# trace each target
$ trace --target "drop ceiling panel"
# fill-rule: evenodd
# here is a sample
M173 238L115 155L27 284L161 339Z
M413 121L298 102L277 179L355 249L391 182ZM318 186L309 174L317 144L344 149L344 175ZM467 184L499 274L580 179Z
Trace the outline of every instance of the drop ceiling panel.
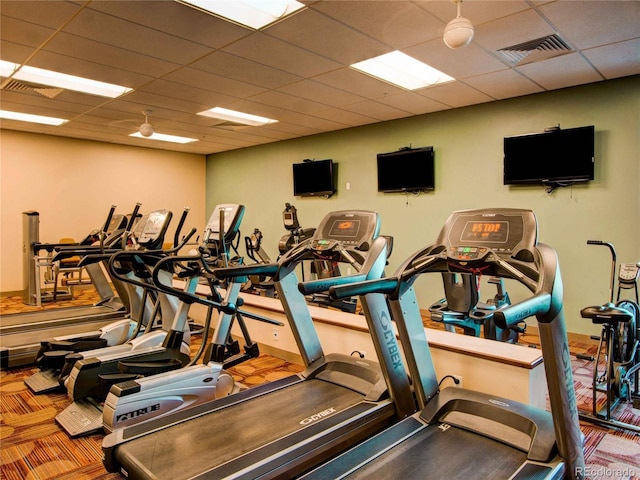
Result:
M496 51L502 48L518 44L556 33L546 20L533 10L530 9L525 11L479 25L475 29L474 42L482 47L491 51Z
M513 70L509 69L477 76L465 79L465 83L479 91L497 100L537 93L544 91L543 88L524 76Z
M506 65L489 52L472 43L463 49L453 50L447 47L441 38L406 49L407 54L459 80L469 77L488 73L506 69Z
M135 72L142 75L147 79L161 76L176 69L178 65L161 59L140 54L132 50L116 47L77 36L62 33L55 36L42 50L74 59L79 59L96 64L107 66L111 69L118 69L128 72ZM48 68L56 68L55 63Z
M489 96L461 82L452 82L443 84L417 91L418 94L428 97L450 107L454 108L488 102L494 100Z
M253 96L251 100L256 102L274 106L301 113L312 113L327 107L321 103L312 101L295 96L276 91L271 91Z
M415 115L427 113L448 109L449 107L437 101L414 92L405 92L383 97L378 99L377 101L386 105L396 108L405 112L409 112Z
M461 16L469 19L476 26L515 14L531 8L528 1L524 0L465 0L461 5ZM431 0L415 1L416 4L444 22L444 25L456 17L456 5L450 0L435 1Z
M1 7L1 12L3 19L8 18L18 18L26 22L51 28L52 29L57 29L69 20L82 9L83 5L89 2L77 1L78 2L63 1L42 1L2 0ZM2 26L4 29L4 22Z
M565 2L557 1L540 7L541 12L555 25L560 27L566 38L579 49L587 49L596 46L614 43L640 37L640 1L593 1ZM579 6L581 22L576 21L576 10Z
M340 108L326 108L323 110L314 112L314 116L322 118L350 126L359 126L377 122L380 121L375 118L350 111Z
M388 52L393 49L383 43L359 32L312 9L307 9L267 29L266 32L270 35L345 65L347 65Z
M314 77L315 81L370 99L377 98L387 95L403 92L405 90L362 73L350 68L342 68L342 69Z
M189 65L193 68L201 70L232 79L238 80L244 82L267 89L273 89L301 80L302 77L274 68L257 63L251 60L247 59L221 51L217 51Z
M35 48L43 44L55 31L50 28L25 22L8 17L2 17L0 24L0 30L3 39L10 40L11 43L28 47ZM7 55L3 49L2 54L2 60L11 61L20 63L27 58L13 58ZM5 10L3 4L0 10Z
M162 32L213 48L221 48L239 39L251 34L251 30L204 13L188 6L174 1L160 0L156 1L133 2L129 1L104 1L92 2L89 8Z
M184 65L210 52L210 48L194 42L190 41L130 22L123 20L89 9L85 9L66 26L65 32L102 42L114 46L132 50L142 54L163 59L177 64ZM125 4L129 2L118 2Z
M143 85L152 80L153 77L138 72L115 67L111 65L94 62L90 60L85 60L78 57L64 55L44 50L39 50L32 58L31 64L41 68L62 71L69 74L120 85L131 88L138 88Z
M163 79L187 86L191 86L233 98L234 97L238 98L249 97L265 91L265 88L257 86L193 68L183 68L165 75ZM210 102L209 106L217 106ZM213 95L212 98L217 98L217 95Z
M313 80L305 80L282 87L278 90L295 96L320 102L326 106L338 107L364 100L361 96L323 84Z
M636 74L640 71L640 39L635 39L626 42L589 49L583 52L588 61L592 63L597 70L607 79L611 79Z
M321 2L313 6L314 9L351 27L396 49L401 49L439 37L444 27L444 23L411 1L400 1L384 2L367 0L369 1L343 1L331 3Z
M236 42L223 50L227 53L249 59L262 64L266 62L272 67L304 77L310 77L339 68L341 65L326 58L315 54L278 39L257 32L252 35Z
M600 81L604 79L579 53L573 53L549 59L539 62L523 65L517 68L521 73L547 90L557 89L567 87L571 85L577 85Z
M349 111L354 112L367 117L374 118L380 121L384 121L406 117L411 115L411 112L404 110L372 100L366 100L346 107Z

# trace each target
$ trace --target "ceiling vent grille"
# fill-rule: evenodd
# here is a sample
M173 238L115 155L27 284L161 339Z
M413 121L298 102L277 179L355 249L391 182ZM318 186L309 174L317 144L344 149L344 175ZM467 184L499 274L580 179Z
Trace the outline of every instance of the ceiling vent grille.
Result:
M211 125L211 127L216 128L232 131L238 131L246 129L251 127L250 125L229 121L225 121L223 122Z
M514 66L527 64L551 58L569 53L573 51L558 35L554 34L500 49L496 52L510 64Z
M48 87L32 84L25 82L11 79L7 84L3 86L3 90L22 92L34 92L38 94L46 97L52 99L56 97L65 90L61 88L52 87Z

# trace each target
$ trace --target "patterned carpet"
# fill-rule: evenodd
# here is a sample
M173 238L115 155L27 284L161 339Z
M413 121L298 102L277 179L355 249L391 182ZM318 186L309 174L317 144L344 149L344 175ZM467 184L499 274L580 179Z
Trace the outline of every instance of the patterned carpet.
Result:
M32 366L0 372L0 478L8 480L43 480L47 479L78 480L102 480L121 479L120 475L106 473L101 462L101 434L71 439L55 424L54 417L68 405L69 401L64 393L33 396L22 380L36 371ZM640 436L627 431L607 429L583 422L581 427L585 437L585 450L588 478L595 480L608 479L640 480ZM263 355L235 367L231 371L236 380L250 387L301 371L302 367L268 355ZM579 410L586 413L591 412L591 361L573 359L573 365ZM619 407L615 412L616 419L640 426L640 412L628 404ZM0 313L8 313L21 308L21 297L0 298ZM595 346L571 343L571 353L594 353ZM90 291L78 290L78 297L72 302L93 302ZM521 341L525 344L537 344L537 337L528 333ZM47 308L69 306L68 302L58 302L55 306L47 305Z

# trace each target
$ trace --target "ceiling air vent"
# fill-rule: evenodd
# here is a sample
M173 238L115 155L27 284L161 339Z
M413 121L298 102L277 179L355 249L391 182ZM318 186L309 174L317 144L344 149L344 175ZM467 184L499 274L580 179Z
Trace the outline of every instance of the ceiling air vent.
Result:
M48 98L52 99L56 97L65 90L61 88L51 87L47 87L11 79L7 84L3 86L3 90L23 92L28 92L32 91Z
M501 49L496 52L512 66L527 64L570 53L573 50L558 36L554 34Z
M238 131L246 129L251 127L250 125L229 121L225 121L211 125L211 127L216 128L232 131Z

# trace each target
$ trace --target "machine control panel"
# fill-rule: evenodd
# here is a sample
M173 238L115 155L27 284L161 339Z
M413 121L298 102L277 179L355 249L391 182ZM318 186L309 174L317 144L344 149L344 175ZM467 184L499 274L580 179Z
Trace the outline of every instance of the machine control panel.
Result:
M370 244L378 235L380 226L380 222L378 214L374 212L354 210L355 211L339 211L328 214L317 228L311 243L311 247L318 252L328 251L334 248L339 244L346 248L366 249L365 247Z
M441 232L438 239L438 244L447 247L447 255L450 260L457 262L480 262L485 261L490 252L503 256L510 256L521 250L532 250L537 243L537 221L532 210L502 208L500 209L485 209L457 211L451 214Z

